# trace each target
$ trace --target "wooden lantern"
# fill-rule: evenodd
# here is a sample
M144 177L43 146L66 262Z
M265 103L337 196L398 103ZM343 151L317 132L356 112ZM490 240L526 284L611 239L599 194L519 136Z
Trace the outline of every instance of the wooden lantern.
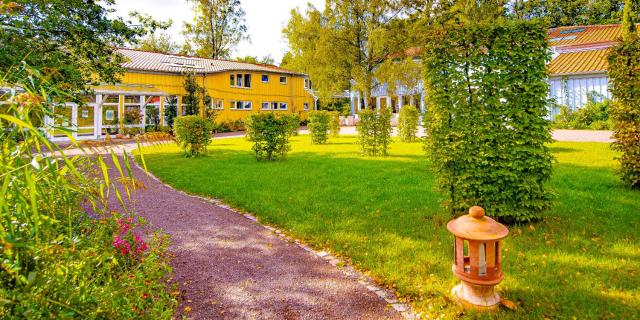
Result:
M504 279L501 267L501 240L508 236L509 231L505 226L486 216L483 208L475 206L469 209L469 214L450 221L447 225L447 229L455 236L454 245L454 263L452 269L455 276L461 280L461 284L453 288L452 294L464 307L489 311L497 309L501 300L494 287Z

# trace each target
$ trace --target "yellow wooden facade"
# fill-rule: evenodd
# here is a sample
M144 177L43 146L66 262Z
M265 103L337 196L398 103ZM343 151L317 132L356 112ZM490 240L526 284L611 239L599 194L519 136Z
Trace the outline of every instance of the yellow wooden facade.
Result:
M211 74L196 74L197 83L206 90L206 94L213 100L222 100L222 109L218 110L217 122L225 122L245 119L249 114L263 112L288 113L299 114L304 120L308 111L313 110L315 103L313 95L305 87L305 76L278 73L247 71L241 70L239 71L228 71ZM185 93L184 86L185 75L178 74L139 71L127 71L122 78L122 84L131 86L152 87L170 96L176 96L178 100L178 115L182 115L182 97ZM247 88L232 86L230 79L231 74L235 75L240 74L244 75L251 74L251 86ZM231 101L251 101L251 110L235 110L231 108ZM263 110L263 102L271 103L273 102L286 103L287 110ZM200 106L201 113L212 106ZM164 98L161 102L161 115L164 111ZM263 82L263 76L268 76L268 82ZM286 77L286 83L281 83L281 77ZM124 102L124 94L119 100ZM125 108L122 102L120 107Z

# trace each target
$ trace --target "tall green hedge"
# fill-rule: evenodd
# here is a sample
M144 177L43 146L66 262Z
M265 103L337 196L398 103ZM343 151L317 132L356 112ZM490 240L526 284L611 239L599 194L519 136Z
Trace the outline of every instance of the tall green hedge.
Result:
M309 118L308 129L312 139L312 143L317 144L326 144L328 140L328 135L330 127L331 115L329 111L322 110L324 111L315 111L309 112Z
M404 106L400 111L398 121L398 136L402 142L414 142L419 139L417 136L419 124L419 118L420 114L417 108L410 106Z
M612 49L609 58L609 69L608 73L611 80L611 91L615 100L610 111L610 115L613 120L614 138L613 148L622 153L618 159L621 166L619 171L622 181L627 185L633 188L640 188L640 38L634 36L627 39Z
M356 126L358 134L358 143L360 144L363 155L374 156L386 156L388 153L388 148L391 141L391 135L392 131L391 122L391 110L384 108L378 111L374 110L364 110L359 113L359 121Z
M489 214L502 220L522 222L536 219L551 205L552 193L545 187L552 170L552 157L549 149L545 144L551 141L550 122L546 119L548 90L546 64L549 58L545 26L535 21L500 21L483 24L450 26L435 33L428 41L424 55L425 81L429 106L426 115L427 133L426 146L441 192L446 195L445 207L453 214L460 214L473 205L483 206Z
M254 143L252 148L255 154L256 160L261 161L273 161L286 158L287 153L291 150L289 139L291 132L291 119L287 117L277 116L272 113L261 113L251 115L246 123L248 132L251 132L251 139Z
M329 113L330 115L329 130L331 137L338 137L340 133L340 112L336 111L330 111Z
M212 132L213 123L207 119L200 116L192 115L176 117L174 127L176 143L183 149L186 157L196 157L204 154L208 145L211 143L212 137Z

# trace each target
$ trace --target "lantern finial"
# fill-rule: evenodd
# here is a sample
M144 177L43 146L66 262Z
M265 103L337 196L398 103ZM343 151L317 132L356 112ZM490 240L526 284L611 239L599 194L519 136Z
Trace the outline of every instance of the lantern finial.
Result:
M474 218L477 219L481 219L485 216L485 212L483 208L479 206L474 206L469 209L469 215Z

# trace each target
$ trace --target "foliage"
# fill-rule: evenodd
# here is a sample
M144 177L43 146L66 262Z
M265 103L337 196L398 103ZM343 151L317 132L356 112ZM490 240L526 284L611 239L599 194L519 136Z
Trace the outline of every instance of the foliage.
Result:
M196 56L216 59L228 59L234 48L243 40L249 40L245 23L245 12L242 8L240 0L189 0L194 6L195 19L193 23L184 23L183 30L183 34L185 38L185 48L183 48L183 52L196 55Z
M171 272L166 251L168 239L156 233L150 234L143 241L139 232L142 221L127 213L110 212L107 205L108 198L118 199L123 210L129 210L122 199L137 192L133 178L128 154L124 154L124 161L113 154L110 161L88 154L73 157L65 155L65 150L49 142L31 120L45 114L52 116L53 101L69 95L50 87L44 78L33 81L34 77L42 77L36 70L21 69L13 74L11 79L23 79L14 84L26 90L13 98L0 111L0 179L2 187L0 194L0 287L0 317L7 319L48 319L71 318L94 319L148 319L171 318L177 305L167 285ZM109 177L108 170L116 171L115 177ZM72 140L73 147L83 147ZM111 168L110 162L114 163L117 168Z
M330 128L331 114L327 111L313 111L309 112L308 116L309 122L307 127L311 136L313 143L318 144L326 144L328 139L328 133Z
M247 129L251 134L251 141L254 143L252 149L254 152L256 160L261 161L272 161L286 158L287 153L291 149L289 141L290 130L289 127L289 121L283 117L278 117L273 113L261 113L249 115L250 120L247 123Z
M140 50L170 54L175 54L179 52L179 48L177 44L172 40L170 35L167 33L157 32L159 33L152 33L143 38L140 42L136 47L136 49Z
M417 135L418 131L420 113L416 107L410 106L404 106L400 111L398 121L398 135L399 139L403 142L414 142L418 139Z
M185 111L184 110L185 115L198 115L199 113L201 104L204 105L204 100L206 96L206 92L204 88L198 84L195 73L193 72L185 72L184 77L184 81L183 85L185 92L185 94L182 99L182 107Z
M136 40L141 36L158 28L168 27L136 12L134 16L139 22L126 21L120 18L112 18L110 13L113 0L99 2L79 0L17 0L15 1L0 1L0 73L10 78L17 74L7 71L23 62L39 70L50 84L73 94L83 93L88 84L99 82L115 83L124 69L120 66L125 60L114 50ZM15 83L18 79L8 78L3 80L9 83Z
M147 105L146 108L145 112L146 118L145 131L158 131L160 126L161 121L160 116L160 111L158 107L151 105Z
M358 134L358 144L360 145L362 154L370 156L386 156L388 153L388 148L391 141L391 135L392 131L391 122L391 113L390 109L384 108L379 111L371 110L363 110L358 115L360 120L356 126Z
M551 141L550 121L546 120L548 87L546 69L548 55L545 26L541 22L519 21L507 21L499 19L482 23L449 27L441 30L438 37L433 37L427 45L424 57L426 87L429 107L426 114L427 132L426 149L438 179L439 190L446 196L445 207L453 214L461 214L474 205L481 205L493 216L505 221L525 222L539 218L542 212L550 207L552 195L545 185L551 175L552 157L546 144Z
M165 101L164 110L165 122L168 127L173 128L174 122L175 117L177 117L177 110L178 102L177 97L173 96L174 97L167 98Z
M243 57L239 57L235 59L236 61L241 62L256 64L260 64L273 65L276 63L271 55L262 56L264 57L260 58L259 58L255 56L248 56L250 55Z
M503 241L503 269L506 280L499 286L503 297L517 302L519 308L514 311L503 308L489 315L463 311L448 296L457 279L451 275L452 237L445 225L452 218L438 205L442 197L437 190L434 176L420 144L395 142L387 158L361 158L356 136L341 135L329 145L313 145L309 135L292 139L293 150L285 161L264 165L251 158L251 143L235 137L212 147L217 157L192 160L183 158L179 149L173 145L145 148L145 158L150 171L176 189L221 200L253 215L305 242L316 250L327 250L348 260L356 267L369 272L381 287L392 287L402 300L410 301L413 310L426 319L496 320L597 319L602 315L610 319L640 319L640 300L635 293L640 286L640 259L635 258L640 249L640 214L640 192L622 187L614 173L616 154L607 143L557 142L549 144L555 158L553 175L549 184L558 194L557 201L542 223L511 226L509 237ZM280 190L286 185L286 195L274 196L273 190Z
M338 137L340 133L340 113L337 111L333 111L329 112L329 114L330 118L329 123L329 134L330 132L331 137Z
M352 88L364 93L364 98L368 98L375 85L374 76L380 65L399 49L417 45L415 38L420 36L425 32L414 30L417 19L413 15L421 10L430 11L430 6L423 1L372 1L362 0L350 1L328 0L322 12L310 5L304 14L297 9L291 12L291 17L283 32L291 50L284 56L282 66L308 74L313 81L315 90L322 100L329 100L335 95ZM387 71L393 68L393 63L382 69Z
M287 122L287 126L289 135L291 136L295 136L299 135L299 131L301 123L301 119L299 115L295 114L291 113L293 114L283 114L279 116L282 118Z
M336 111L342 116L346 116L350 115L351 110L350 109L350 99L346 98L332 98L328 100L320 100L318 108L319 110Z
M214 131L219 132L232 132L243 131L247 130L247 126L246 121L250 121L248 117L244 120L240 119L220 122L216 122L214 125Z
M183 150L187 157L196 157L204 154L212 139L212 135L211 132L213 128L211 122L199 116L192 115L176 117L174 129L176 142Z
M603 130L608 130L612 129L612 123L609 117L612 101L607 99L602 101L591 100L582 107L574 111L566 106L560 106L559 111L554 120L553 125L555 128L562 129L580 129Z
M137 109L133 109L131 110L126 110L124 113L124 124L127 125L138 125L142 123L142 119L143 117L141 112Z
M530 0L528 1L516 1L512 3L512 15L518 18L535 19L541 19L551 27L556 27L576 25L611 24L621 22L624 0ZM640 1L635 5L640 7Z
M609 70L608 74L611 81L611 91L615 100L610 111L613 121L614 139L613 148L622 153L618 159L621 167L619 173L623 182L633 188L640 188L640 74L638 70L640 66L640 37L634 32L625 35L622 43L611 50L609 58ZM634 24L631 11L628 7L625 11L629 17L624 20L628 23ZM633 27L624 26L627 31Z

